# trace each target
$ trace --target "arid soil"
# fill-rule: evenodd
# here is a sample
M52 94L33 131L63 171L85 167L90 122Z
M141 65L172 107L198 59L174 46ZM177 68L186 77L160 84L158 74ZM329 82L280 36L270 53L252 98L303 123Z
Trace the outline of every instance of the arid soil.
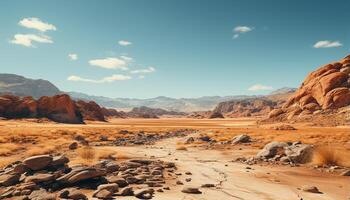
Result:
M174 162L176 167L173 178L166 177L163 187L171 188L160 192L155 191L153 199L258 199L284 199L288 200L313 199L332 199L336 200L349 199L350 195L350 177L339 175L350 166L349 158L350 148L350 127L318 127L307 124L292 124L293 130L284 125L278 124L259 125L255 118L223 119L172 119L109 119L109 122L89 122L85 125L61 124L39 120L0 120L0 158L1 168L15 161L22 160L30 156L46 154L65 154L70 160L69 165L73 166L77 164L91 165L103 159L111 159L121 162L131 159L141 159L160 160L166 162ZM260 161L253 164L238 162L237 158L244 157L248 158L253 157L268 143L273 141L294 142L298 141L320 147L331 147L338 150L336 155L342 157L341 167L320 166L312 161L305 164L290 165L277 162L270 162ZM249 143L233 145L226 141L231 141L233 137L244 133L252 138ZM93 149L94 158L86 159L82 153L87 144ZM182 192L183 188L190 186L199 190L202 194L191 194ZM313 193L304 191L305 186L316 186L321 193ZM186 141L189 137L204 138L203 141L194 141L187 144ZM82 190L91 200L94 190ZM120 138L129 138L128 143L120 143ZM135 197L125 197L117 196L116 199L135 199ZM77 144L77 148L72 147L73 142Z

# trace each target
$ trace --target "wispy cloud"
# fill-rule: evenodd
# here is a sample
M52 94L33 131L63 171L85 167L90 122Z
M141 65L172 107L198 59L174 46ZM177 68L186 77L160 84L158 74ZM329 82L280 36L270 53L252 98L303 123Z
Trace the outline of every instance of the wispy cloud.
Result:
M28 34L15 34L13 39L9 42L11 43L20 45L28 47L35 47L33 44L33 42L42 43L53 43L52 39L48 36L44 35Z
M340 47L344 45L338 41L334 41L324 40L325 41L320 41L316 42L313 46L315 48L327 48Z
M89 63L91 65L107 69L115 69L128 70L127 63L128 65L128 61L122 58L110 57L102 59L100 59L90 60Z
M132 62L134 59L128 56L120 56L120 58L128 62Z
M79 76L73 75L69 76L67 79L67 80L72 81L82 82L97 83L111 83L117 81L119 81L130 80L132 77L124 75L118 74L114 74L114 75L106 77L103 78L98 80L92 79L83 78Z
M42 21L38 18L33 17L31 18L25 18L23 19L18 23L19 25L27 28L39 30L39 31L44 32L51 30L55 31L56 29L57 28L53 25Z
M74 53L70 53L72 54L68 54L69 59L74 61L75 60L79 59L78 58L78 55Z
M259 84L256 84L248 88L249 91L258 91L267 90L271 90L274 88L270 86L267 86Z
M131 71L130 73L134 74L147 73L151 73L156 71L157 70L153 67L149 67L145 69L140 69Z
M242 34L252 31L253 29L252 27L244 26L236 26L233 30L233 31L235 34L233 35L233 39L236 39L237 38Z
M118 41L118 44L122 46L128 46L132 44L132 42L125 40L122 40Z

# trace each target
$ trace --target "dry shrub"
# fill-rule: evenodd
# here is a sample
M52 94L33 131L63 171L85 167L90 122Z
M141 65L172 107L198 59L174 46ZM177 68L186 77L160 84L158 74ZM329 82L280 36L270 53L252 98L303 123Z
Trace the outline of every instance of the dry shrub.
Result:
M123 160L130 159L132 158L128 155L124 153L118 152L116 156L118 158L116 159Z
M91 165L95 161L96 157L96 152L94 148L89 146L85 146L82 148L78 149L78 154L81 159L81 161L80 159L81 164Z
M312 163L316 165L323 166L323 165L332 166L336 165L339 166L350 167L350 152L345 149L331 147L329 146L319 146L314 150L312 159Z

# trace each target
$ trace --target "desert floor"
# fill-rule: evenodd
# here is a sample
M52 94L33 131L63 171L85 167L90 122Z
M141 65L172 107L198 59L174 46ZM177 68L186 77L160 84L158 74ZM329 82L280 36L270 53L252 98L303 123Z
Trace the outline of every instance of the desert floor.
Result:
M74 136L78 134L87 138L94 147L97 153L97 158L102 158L114 154L117 159L138 158L152 158L175 162L178 169L183 174L177 179L184 182L185 186L193 186L198 187L203 184L210 183L216 184L215 188L201 188L202 194L186 194L181 192L183 185L176 185L175 180L170 180L168 186L172 189L163 193L156 193L153 199L199 199L203 200L220 199L272 200L276 199L291 200L323 200L327 199L340 200L350 199L350 178L322 170L314 169L312 163L296 167L262 163L250 166L232 161L239 157L255 155L266 143L273 141L298 141L319 146L330 146L341 150L346 156L350 149L350 127L317 127L306 124L292 124L298 129L284 131L271 129L277 124L259 125L256 119L219 119L215 120L189 119L179 119L169 118L167 119L111 119L105 123L89 122L85 125L76 125L58 124L50 122L38 122L34 120L0 120L0 162L2 166L17 160L34 155L43 154L66 153L73 163L83 162L75 150L69 150L67 146L74 141ZM245 133L251 136L253 140L251 144L231 146L233 145L209 146L205 144L197 143L179 148L184 138L170 138L158 141L154 145L122 146L105 145L98 140L101 135L107 136L110 141L124 136L119 133L120 130L127 130L134 133L141 131L148 133L162 133L175 130L186 129L193 130L192 135L204 134L219 141L226 141L239 134ZM300 190L303 185L312 185L318 187L322 194L307 193ZM185 175L185 171L190 171L193 175ZM191 182L185 182L185 178L191 178ZM119 199L134 199L132 198L116 197Z

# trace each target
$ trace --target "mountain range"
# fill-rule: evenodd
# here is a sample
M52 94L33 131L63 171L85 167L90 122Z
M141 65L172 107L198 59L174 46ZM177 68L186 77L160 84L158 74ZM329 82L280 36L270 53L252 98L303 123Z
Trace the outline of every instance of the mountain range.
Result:
M70 95L75 100L94 101L98 104L105 107L114 108L120 110L130 110L135 107L140 107L145 106L151 108L159 108L171 111L184 112L189 112L211 110L215 108L219 103L234 100L241 100L249 98L257 98L262 96L237 95L235 96L207 96L196 98L173 98L162 96L147 99L125 98L112 98L100 96L89 95L77 92L67 92L61 91L52 83L46 80L40 79L36 80L13 74L0 74L0 93L11 93L18 96L31 96L35 98L38 98L42 96L50 96L65 93ZM285 87L275 91L271 94L281 94L296 90L293 88L289 88Z

